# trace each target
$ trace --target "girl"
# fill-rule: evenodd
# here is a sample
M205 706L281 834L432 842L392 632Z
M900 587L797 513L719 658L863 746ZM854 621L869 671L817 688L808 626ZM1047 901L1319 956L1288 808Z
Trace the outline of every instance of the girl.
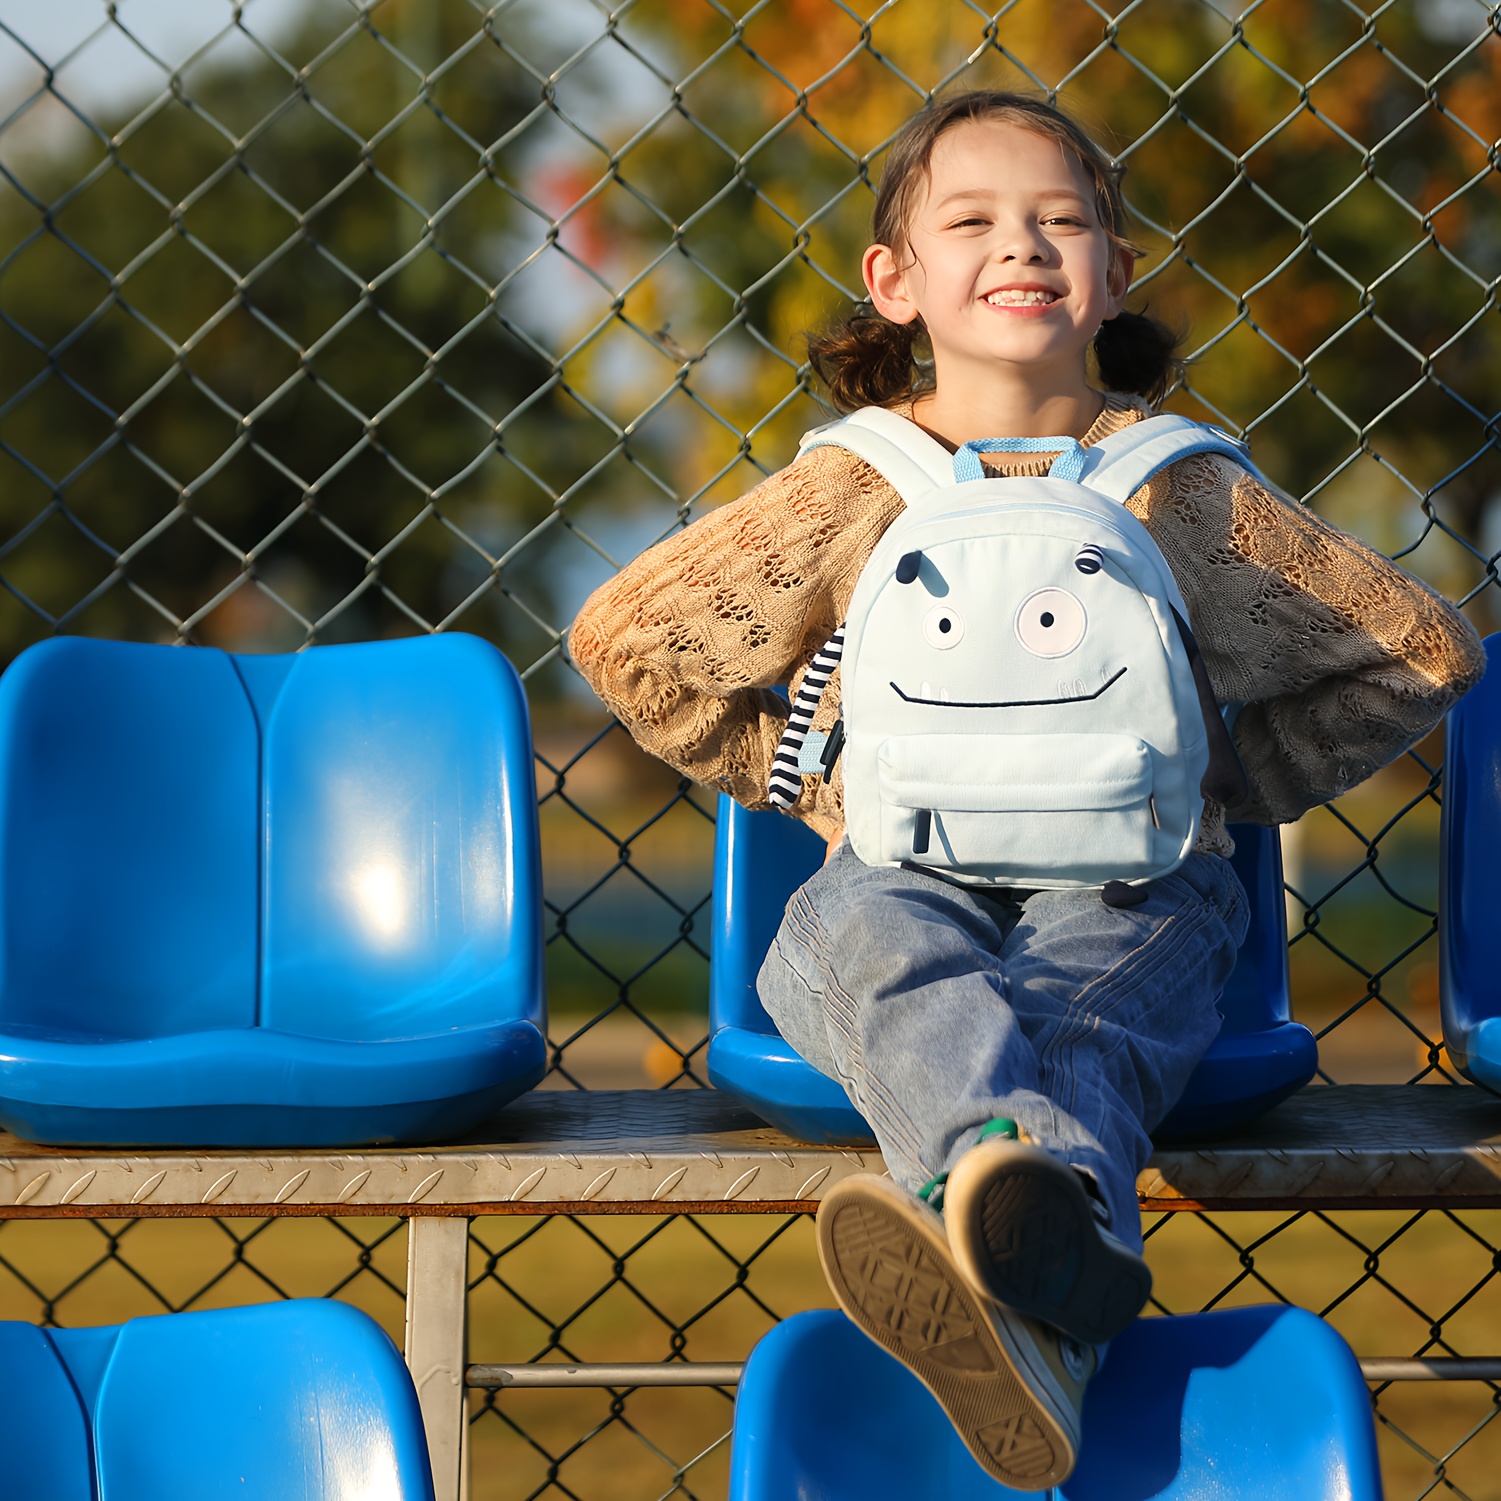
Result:
M842 838L841 776L804 778L789 810L830 842L829 861L793 898L759 979L761 998L790 1044L843 1086L875 1131L891 1176L848 1179L825 1196L818 1218L820 1254L840 1306L933 1389L979 1463L1001 1483L1031 1491L1062 1483L1075 1462L1082 1394L1105 1343L1136 1316L1150 1292L1133 1186L1150 1138L1219 1028L1215 1003L1246 929L1246 900L1229 865L1225 819L1287 822L1357 783L1422 737L1484 670L1480 645L1468 623L1422 584L1216 453L1174 462L1128 501L1173 569L1215 694L1240 706L1232 731L1248 790L1231 808L1206 803L1195 850L1135 906L1105 906L1098 891L973 887L913 866L868 867ZM1134 262L1116 170L1070 119L1038 100L975 91L933 101L894 140L881 181L863 273L870 302L809 350L837 408L885 407L954 451L973 440L1072 435L1085 447L1146 417L1175 374L1174 339L1159 323L1122 310ZM861 568L903 503L882 477L846 450L824 446L642 556L590 599L572 629L571 655L596 691L650 753L752 808L769 807L768 780L789 709L774 685L797 685L845 617ZM985 455L996 473L1046 474L1052 455ZM912 352L919 336L932 348L932 379L920 383ZM830 730L840 694L830 685L812 727Z

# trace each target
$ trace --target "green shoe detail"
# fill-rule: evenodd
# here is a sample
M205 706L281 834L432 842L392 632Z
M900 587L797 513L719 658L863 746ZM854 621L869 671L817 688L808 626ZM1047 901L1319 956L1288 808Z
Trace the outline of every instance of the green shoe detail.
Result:
M1020 1140L1020 1131L1016 1121L1006 1118L994 1118L981 1128L976 1144L991 1138ZM917 1196L935 1210L941 1213L946 1182L949 1175L945 1172L930 1179L917 1192Z
M977 1145L996 1136L1003 1141L1022 1141L1021 1129L1015 1121L1009 1120L1003 1115L997 1115L994 1121L987 1121L980 1129L980 1135L973 1141ZM930 1178L916 1193L930 1209L943 1213L943 1187L949 1180L948 1172L940 1172L937 1178Z
M976 1144L991 1138L1020 1140L1020 1131L1016 1122L1007 1118L994 1118L981 1128ZM935 1210L941 1213L945 1186L948 1176L946 1172L931 1178L917 1192L917 1196Z

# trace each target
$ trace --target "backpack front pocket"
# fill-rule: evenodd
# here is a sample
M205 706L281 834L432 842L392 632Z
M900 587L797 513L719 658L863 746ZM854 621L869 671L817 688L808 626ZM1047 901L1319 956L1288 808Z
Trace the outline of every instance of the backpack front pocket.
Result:
M988 734L978 735L934 734L888 737L877 750L877 772L881 809L881 863L910 862L1021 886L1082 885L1146 878L1161 864L1152 791L1152 755L1144 741L1125 734Z

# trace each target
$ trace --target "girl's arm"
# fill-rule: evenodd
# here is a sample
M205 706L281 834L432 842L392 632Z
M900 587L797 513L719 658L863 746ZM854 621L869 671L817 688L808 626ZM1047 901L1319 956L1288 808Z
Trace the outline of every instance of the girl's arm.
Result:
M1131 500L1131 508L1146 521L1180 583L1209 673L1222 700L1244 703L1232 731L1251 785L1247 801L1226 811L1231 819L1283 823L1353 787L1421 739L1484 671L1485 658L1476 632L1464 617L1423 583L1352 537L1218 456L1201 456L1173 466Z
M822 447L640 556L589 598L569 633L570 654L587 681L643 748L701 784L721 790L749 808L766 808L769 769L788 714L788 703L772 688L789 682L840 624L862 561L901 504L869 469L841 450ZM808 778L793 812L827 840L841 824L837 785Z

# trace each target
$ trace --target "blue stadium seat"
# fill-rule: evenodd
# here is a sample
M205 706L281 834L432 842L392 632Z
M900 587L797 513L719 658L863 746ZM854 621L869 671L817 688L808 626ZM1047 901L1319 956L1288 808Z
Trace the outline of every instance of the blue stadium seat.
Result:
M1112 1344L1102 1369L1085 1394L1082 1453L1072 1478L1048 1496L1064 1501L1377 1501L1382 1497L1369 1393L1355 1359L1337 1333L1310 1312L1278 1306L1139 1320ZM789 1317L761 1340L748 1361L736 1400L729 1501L785 1501L791 1497L817 1497L821 1501L999 1501L1018 1493L990 1479L968 1453L935 1400L912 1374L836 1311L813 1311Z
M766 1120L799 1141L857 1144L874 1140L869 1128L838 1082L808 1065L781 1037L757 995L756 978L792 894L822 864L826 845L800 821L772 812L750 812L721 793L717 803L711 938L709 1076L712 1084L744 1101Z
M1279 835L1273 827L1237 824L1228 828L1236 847L1231 861L1246 891L1250 907L1250 923L1244 945L1218 1002L1223 1019L1220 1033L1191 1076L1182 1096L1153 1134L1159 1140L1209 1137L1249 1123L1309 1083L1317 1070L1317 1043L1309 1028L1291 1019L1286 902Z
M1439 932L1441 1019L1446 1049L1455 1066L1473 1081L1501 1091L1501 925L1496 919L1501 903L1501 867L1496 859L1501 828L1501 671L1497 667L1501 638L1501 632L1485 639L1488 668L1482 680L1448 715L1441 821Z
M58 637L22 653L0 680L0 1125L34 1141L76 1144L311 1146L439 1139L465 1130L541 1079L545 1055L541 955L541 888L529 719L521 684L501 653L473 636L445 635L260 656Z
M791 1136L810 1142L855 1144L872 1140L870 1130L839 1084L806 1064L785 1042L760 1004L754 981L793 891L819 867L825 847L803 824L778 813L749 812L721 794L717 816L710 991L709 1079ZM1286 923L1279 842L1274 829L1236 824L1234 865L1251 898L1252 926L1219 1005L1225 1019L1220 1035L1190 1080L1184 1095L1156 1133L1162 1139L1218 1133L1252 1120L1309 1082L1317 1067L1316 1043L1306 1027L1291 1021L1286 952Z
M254 1307L143 1318L113 1327L47 1331L16 1323L0 1323L0 1384L7 1396L0 1432L7 1432L4 1493L8 1501L155 1501L176 1497L234 1497L257 1501L433 1501L433 1483L415 1390L395 1346L365 1313L332 1301L304 1300Z

